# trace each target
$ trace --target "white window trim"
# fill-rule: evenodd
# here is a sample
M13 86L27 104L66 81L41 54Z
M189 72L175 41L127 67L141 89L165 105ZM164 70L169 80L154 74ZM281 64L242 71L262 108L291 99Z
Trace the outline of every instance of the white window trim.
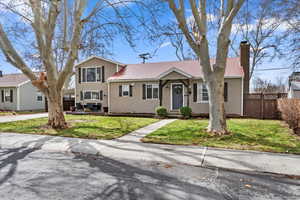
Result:
M81 82L84 83L93 83L102 82L102 70L101 68L104 66L97 66L93 67L82 67L81 70ZM92 69L90 68L95 68L96 70L96 79L94 80L97 80L92 82L88 81L87 80L87 69ZM97 79L97 74L98 76L97 72L97 68L100 68L100 80L98 82ZM83 81L83 69L85 69L86 71L85 75L85 79L86 81Z
M37 91L36 100L38 102L43 102L43 96L41 92ZM38 97L42 97L42 100L38 100Z
M83 92L83 101L100 101L100 91L94 90L85 90L81 91ZM99 99L93 99L92 96L93 98L92 92L97 92L99 95ZM85 93L87 92L91 92L91 99L85 99Z
M149 100L158 100L160 96L159 85L158 83L147 83L149 84L145 84L146 90L146 98L144 99ZM148 86L151 85L152 87L152 97L150 98L147 97L147 86ZM158 97L157 98L153 98L153 89L156 88L158 89Z
M205 104L209 103L209 100L205 101L207 100L203 100L202 96L203 92L202 94L203 85L207 85L203 82L201 82L197 84L197 103L207 103Z
M8 97L10 97L11 98L11 96L10 96L10 90L13 90L12 88L11 89L4 89L4 101L6 103L8 102L8 103L13 103L13 102L11 102L11 99L9 101L6 100L6 98L7 97L6 94L7 94L7 91L9 95ZM14 92L13 93L14 94ZM13 97L12 98L13 98Z
M185 85L184 87L183 83L171 83L170 86L170 95L171 93L170 98L170 110L173 111L174 111L173 106L173 89L172 91L173 85L177 85L178 84L182 85L183 91L183 106L185 106Z
M122 84L122 97L129 97L130 95L130 84ZM128 95L124 95L124 90L126 93L127 90L128 93ZM123 89L125 88L123 87L128 87L128 90Z

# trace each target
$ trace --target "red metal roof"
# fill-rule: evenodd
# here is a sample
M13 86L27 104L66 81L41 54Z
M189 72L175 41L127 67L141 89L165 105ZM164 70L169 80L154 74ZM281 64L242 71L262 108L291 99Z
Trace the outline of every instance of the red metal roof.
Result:
M202 78L203 76L200 66L200 62L195 60L191 60L187 61L183 61L163 62L152 63L138 64L130 64L123 68L118 72L109 78L109 80L130 80L157 79L162 74L172 69L173 68L178 69L183 72L190 75L194 78ZM227 58L227 65L225 73L225 77L243 77L244 75L243 69L240 64L240 58ZM212 59L210 63L214 63L214 59Z

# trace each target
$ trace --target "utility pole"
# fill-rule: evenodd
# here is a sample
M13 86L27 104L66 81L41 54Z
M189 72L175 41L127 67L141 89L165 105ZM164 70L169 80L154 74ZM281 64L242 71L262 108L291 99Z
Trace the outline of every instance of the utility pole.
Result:
M139 57L143 59L143 64L145 64L145 61L151 58L150 53L142 53L144 54L140 54Z

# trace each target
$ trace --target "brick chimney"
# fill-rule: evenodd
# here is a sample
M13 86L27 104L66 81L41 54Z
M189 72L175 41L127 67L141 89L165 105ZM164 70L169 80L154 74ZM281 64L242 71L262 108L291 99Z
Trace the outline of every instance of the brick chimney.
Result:
M244 94L245 94L249 93L250 75L249 69L250 67L250 44L246 41L242 41L240 44L240 63L243 68L244 72Z

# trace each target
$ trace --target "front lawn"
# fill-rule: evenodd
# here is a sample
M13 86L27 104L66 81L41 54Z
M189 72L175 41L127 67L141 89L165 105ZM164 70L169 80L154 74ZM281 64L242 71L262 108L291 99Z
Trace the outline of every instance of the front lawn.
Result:
M46 111L44 110L33 110L29 111L0 111L0 116L4 116L17 115L29 114L33 114L42 113Z
M66 118L68 122L70 127L66 129L62 130L58 130L50 129L46 126L47 118L31 119L31 120L12 122L4 123L0 123L0 132L13 132L17 133L40 134L51 135L55 136L74 137L79 138L102 139L111 139L120 137L135 130L155 122L159 120L155 119L147 118L117 117L96 116L76 115L67 115Z
M208 124L208 120L203 120L195 119L193 120L178 120L159 129L143 138L143 142L189 145L198 145L214 147L248 150L268 151L273 152L295 153L300 154L300 138L292 134L290 130L281 121L271 120L239 119L231 119L227 120L228 125L231 135L215 136L204 131Z

